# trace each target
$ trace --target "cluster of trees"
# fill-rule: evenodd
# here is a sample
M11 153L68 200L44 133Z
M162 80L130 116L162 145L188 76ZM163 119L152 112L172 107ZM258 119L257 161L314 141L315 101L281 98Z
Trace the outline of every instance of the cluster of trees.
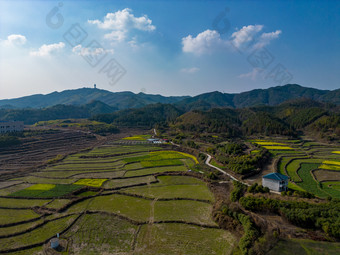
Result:
M227 205L223 205L221 210L222 214L226 215L236 220L242 225L244 232L244 233L240 240L238 245L239 245L240 250L242 255L251 254L250 250L253 244L260 235L260 232L252 220L251 217L239 211L234 210L230 209Z
M258 183L254 183L254 184L248 187L247 191L254 194L257 193L269 193L270 191L271 190L267 187L263 187L262 185L258 185Z
M247 189L245 185L237 181L233 181L233 189L230 195L230 200L233 202L235 202L239 200L244 194Z
M327 234L336 238L340 237L340 200L332 200L326 203L322 203L318 204L312 203L293 201L285 201L272 199L260 198L249 196L240 198L240 203L245 209L257 212L261 212L265 211L275 213L283 216L296 225L301 227L321 229Z
M218 144L215 146L217 151L224 154L229 155L242 155L244 150L247 148L245 144L237 143L229 142L231 143Z
M239 174L245 174L250 173L250 172L262 167L263 164L267 161L270 156L267 150L263 148L259 151L260 152L255 154L235 155L218 154L215 156L218 161L227 166L227 168Z

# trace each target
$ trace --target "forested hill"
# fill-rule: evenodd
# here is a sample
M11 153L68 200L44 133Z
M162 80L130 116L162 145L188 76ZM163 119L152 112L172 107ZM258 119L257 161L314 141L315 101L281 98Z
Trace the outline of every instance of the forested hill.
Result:
M194 97L184 96L178 96L168 97L160 95L155 95L140 93L136 94L131 92L114 92L98 89L86 88L71 90L67 90L60 92L55 92L45 95L35 95L14 99L10 99L0 100L0 108L5 108L9 109L18 108L45 108L60 104L69 105L80 105L87 104L93 101L100 101L119 110L135 108L140 108L150 104L160 103L165 104L173 104L178 108L185 111L195 110L207 110L212 108L223 107L239 108L250 107L260 105L266 105L273 106L278 105L287 100L302 98L311 99L320 102L327 102L336 104L340 104L340 89L331 91L304 87L294 84L286 84L288 85L274 87L266 89L258 89L237 94L222 93L217 91L203 94Z
M298 99L283 103L277 106L262 106L238 109L226 108L215 108L207 110L194 110L185 113L172 105L157 104L148 106L138 109L132 109L119 111L112 113L98 115L93 117L94 120L100 121L119 126L138 127L153 128L155 125L169 128L174 130L178 133L187 132L195 134L208 133L222 134L229 137L235 137L251 135L281 135L296 136L305 132L310 132L332 140L340 138L340 107L336 105L321 103L308 99Z

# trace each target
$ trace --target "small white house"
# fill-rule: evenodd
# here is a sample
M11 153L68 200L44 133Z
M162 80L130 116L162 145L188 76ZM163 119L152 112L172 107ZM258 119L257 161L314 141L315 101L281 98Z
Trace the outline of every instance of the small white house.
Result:
M0 121L0 133L18 132L22 132L24 129L24 122L22 121Z
M267 187L271 190L277 191L279 192L286 191L288 188L288 183L289 177L281 174L279 173L269 173L271 174L264 175L262 178L262 186Z

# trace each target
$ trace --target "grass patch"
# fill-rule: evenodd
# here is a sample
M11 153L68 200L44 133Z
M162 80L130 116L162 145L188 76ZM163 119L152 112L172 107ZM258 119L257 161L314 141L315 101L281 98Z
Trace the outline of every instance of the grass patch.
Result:
M97 188L101 187L104 182L108 180L109 179L81 179L76 182L73 184L80 185L81 185L93 187L99 187Z
M333 154L340 154L340 151L332 151Z

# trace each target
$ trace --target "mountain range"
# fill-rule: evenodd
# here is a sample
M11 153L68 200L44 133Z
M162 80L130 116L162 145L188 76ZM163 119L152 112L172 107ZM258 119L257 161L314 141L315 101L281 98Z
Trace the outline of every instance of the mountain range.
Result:
M207 110L213 108L221 107L242 108L263 105L275 106L280 104L285 101L301 98L311 99L315 101L340 104L340 89L334 90L323 90L312 88L303 87L296 84L288 84L283 86L272 87L267 89L257 89L246 92L230 94L216 91L202 94L193 97L189 96L166 96L141 93L136 94L132 92L112 92L105 90L89 88L83 88L72 90L67 90L60 92L55 92L44 95L40 94L11 99L6 99L0 100L0 108L6 109L25 108L46 108L61 104L78 106L90 103L94 101L99 101L107 105L114 110L119 110L135 108L139 108L151 104L159 103L166 104L172 104L181 110L188 111L196 109L201 110Z

